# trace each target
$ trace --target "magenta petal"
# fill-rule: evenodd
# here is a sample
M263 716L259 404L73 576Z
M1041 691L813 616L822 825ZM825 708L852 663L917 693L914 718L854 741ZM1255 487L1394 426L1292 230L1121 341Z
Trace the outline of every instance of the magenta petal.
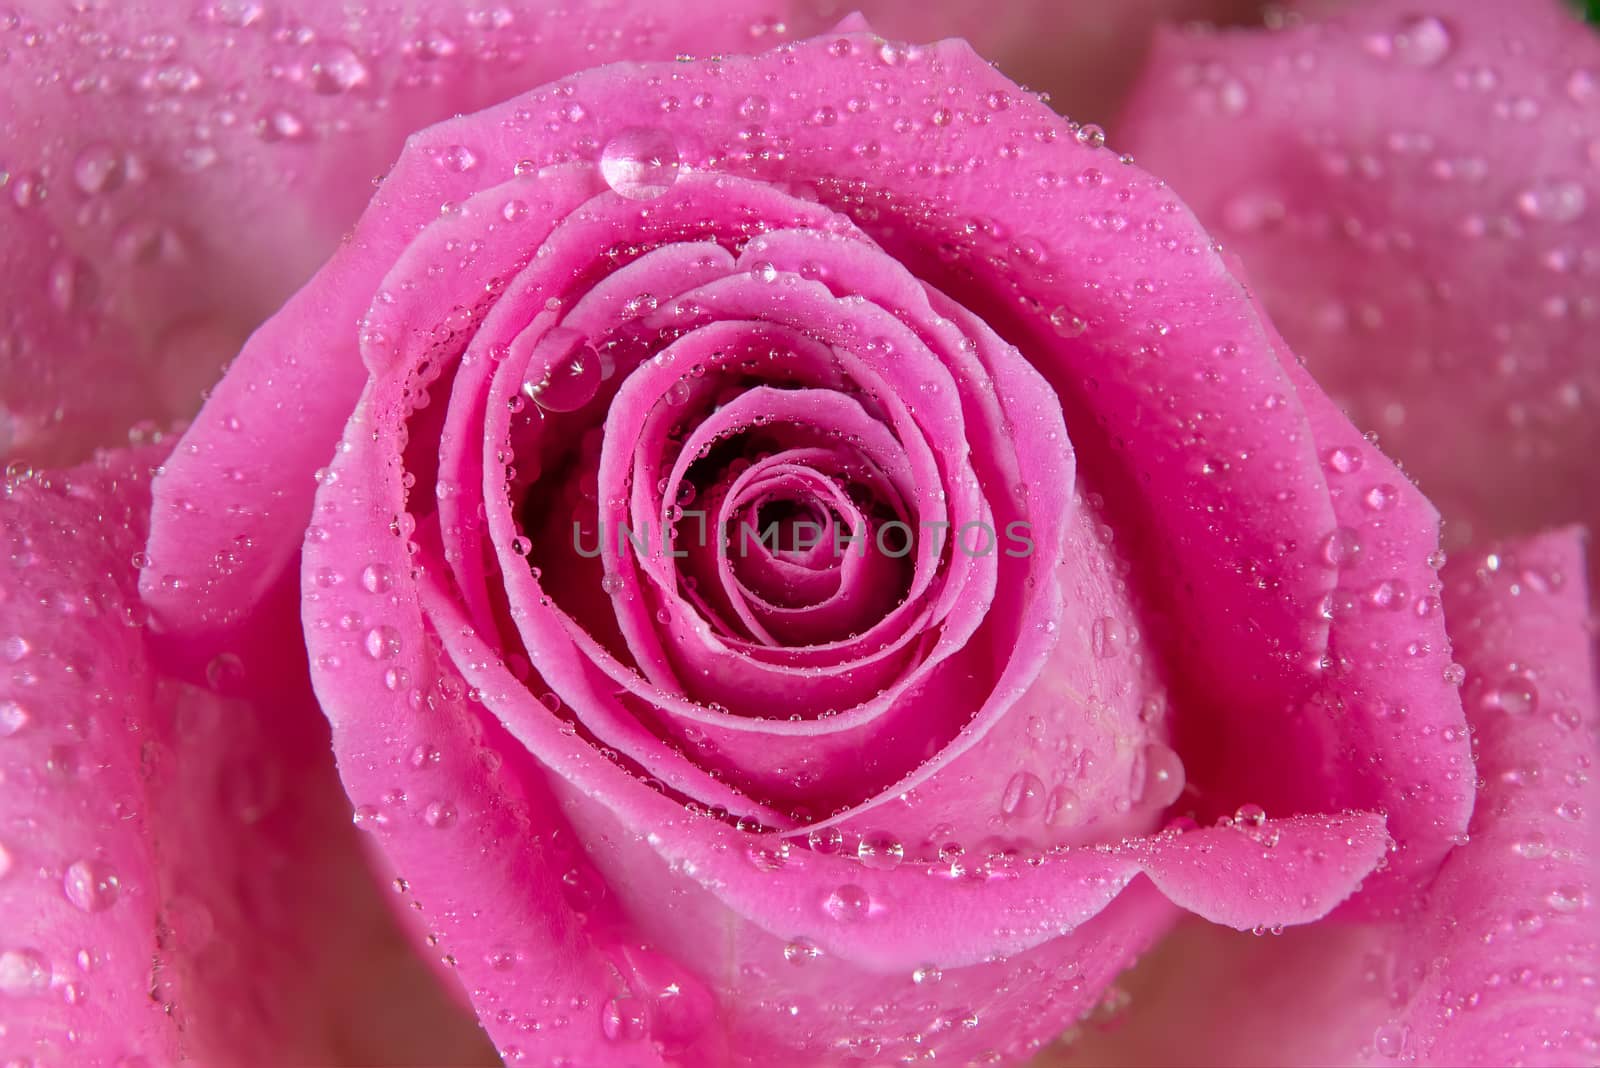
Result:
M1600 437L1592 411L1600 391L1600 361L1593 356L1593 249L1599 237L1600 39L1563 0L1426 5L1381 0L1330 6L1330 17L1276 32L1162 36L1119 138L1143 163L1167 178L1249 267L1275 322L1325 387L1408 468L1445 515L1453 545L1577 520L1600 524L1600 479L1592 462Z

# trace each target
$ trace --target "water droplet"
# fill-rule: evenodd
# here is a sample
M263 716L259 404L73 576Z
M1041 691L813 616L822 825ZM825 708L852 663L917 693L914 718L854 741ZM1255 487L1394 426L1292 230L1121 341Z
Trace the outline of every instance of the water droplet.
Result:
M25 996L41 994L49 988L51 975L51 968L46 958L39 951L28 948L14 948L0 952L0 993L12 996Z
M352 91L366 85L369 79L369 73L363 62L350 47L340 44L325 45L313 61L311 68L311 86L316 93L327 95L336 95Z
M1569 884L1556 887L1546 895L1546 901L1555 912L1562 913L1574 913L1585 907L1586 899L1586 894L1579 886Z
M244 679L245 672L242 660L235 654L224 652L218 654L209 661L205 668L205 676L208 686L215 691L222 692L231 689Z
M428 804L424 811L424 820L431 827L438 829L443 829L453 826L457 819L457 811L454 805L448 801L436 800Z
M1438 18L1431 16L1416 16L1404 20L1394 33L1375 33L1366 39L1365 45L1368 52L1381 59L1395 59L1419 67L1435 66L1449 54L1453 46L1453 37L1449 28Z
M1362 498L1363 504L1371 511L1386 511L1394 507L1399 498L1399 491L1391 484L1379 484L1369 488Z
M0 737L9 737L17 733L27 726L31 719L30 713L23 705L12 699L0 701Z
M891 870L899 866L904 857L904 846L896 837L883 833L871 833L862 837L858 843L857 856L864 867L875 870Z
M1015 773L1008 781L1001 796L1001 813L1008 818L1021 819L1030 817L1038 813L1044 805L1045 795L1045 785L1039 777L1028 771Z
M653 199L666 193L677 180L680 167L679 151L670 134L663 129L652 127L630 127L623 130L605 144L600 157L600 172L608 186L618 194L631 199Z
M797 965L805 965L821 956L821 949L809 939L801 937L794 940L785 945L783 952L786 962Z
M843 846L843 833L838 827L827 827L825 828L814 828L807 832L807 844L811 850L820 854L829 855L837 854Z
M1181 758L1174 750L1162 743L1156 742L1145 745L1132 765L1132 800L1143 807L1161 809L1172 805L1183 792L1186 780L1185 771Z
M871 905L870 898L866 890L856 884L846 884L838 887L828 893L823 902L824 911L836 921L849 923L859 921L868 915Z
M1099 148L1104 146L1106 142L1106 135L1103 128L1095 124L1090 123L1079 126L1073 134L1078 143L1091 148Z
M1394 40L1394 55L1410 64L1423 67L1436 65L1449 54L1453 46L1453 36L1448 26L1436 17L1423 15L1404 20Z
M477 165L478 159L476 154L469 148L463 145L456 144L447 146L440 150L433 156L435 163L447 170L460 173L470 170Z
M1126 641L1126 633L1122 623L1113 617L1102 617L1095 620L1091 627L1091 640L1092 650L1095 656L1104 659L1119 656Z
M1388 1022L1376 1028L1373 1037L1374 1049L1383 1058L1398 1059L1405 1054L1410 1035L1410 1026L1397 1022Z
M1537 710L1539 697L1538 692L1532 681L1523 676L1512 676L1503 681L1484 695L1483 703L1486 709L1497 709L1516 716L1528 715Z
M1587 198L1585 187L1577 181L1559 179L1550 179L1538 183L1522 191L1517 198L1518 209L1527 218L1538 221L1560 224L1569 223L1581 217L1585 213Z
M262 140L270 142L301 140L307 136L307 130L303 120L295 113L286 109L278 108L263 113L256 121L255 131Z
M1052 826L1069 826L1075 823L1081 813L1080 797L1072 790L1062 785L1051 790L1046 803L1045 822Z
M1350 474L1359 470L1363 462L1363 458L1359 450L1353 448L1337 447L1328 451L1325 456L1325 464L1330 471L1341 474Z
M388 592L393 586L393 575L391 569L383 564L372 564L364 568L361 574L361 584L369 593L378 594Z
M1057 306L1049 314L1049 320L1054 331L1058 336L1069 338L1075 338L1086 332L1088 324L1084 319L1065 308Z
M601 1020L602 1032L608 1040L615 1042L637 1041L647 1036L649 1031L647 1010L643 1001L628 994L608 999L601 1007Z
M565 327L556 327L540 339L530 360L530 376L523 384L523 392L543 409L554 412L568 412L578 410L594 398L599 389L601 374L600 359L594 347L584 335Z
M367 631L364 642L364 647L368 656L376 660L391 659L400 652L402 641L399 632L390 625L378 625Z
M104 865L90 860L80 860L67 868L63 878L63 890L68 900L75 906L85 912L98 912L109 908L117 899L119 891L119 881L115 873Z
M942 969L933 964L925 964L915 968L912 973L912 981L919 985L932 985L941 981L943 977Z
M1322 546L1321 557L1328 566L1337 567L1353 559L1361 551L1357 532L1350 528L1340 527L1325 538Z
M65 256L55 262L50 269L47 280L49 299L56 308L65 313L79 311L93 302L98 292L98 277L92 268L84 261L74 256Z
M114 190L122 184L126 173L122 156L111 146L101 143L87 146L79 153L74 163L73 174L75 183L82 192L90 196Z

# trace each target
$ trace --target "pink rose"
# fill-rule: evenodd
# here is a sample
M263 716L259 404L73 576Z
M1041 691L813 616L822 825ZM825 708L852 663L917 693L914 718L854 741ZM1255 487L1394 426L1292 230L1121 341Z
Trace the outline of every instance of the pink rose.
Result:
M768 1066L1086 1062L1592 1061L1595 1055L1593 764L1597 708L1581 536L1574 528L1459 553L1445 570L1436 508L1325 394L1267 318L1422 472L1452 521L1503 536L1586 516L1585 426L1549 405L1591 388L1576 327L1589 313L1586 178L1508 157L1488 195L1453 109L1464 93L1548 146L1588 144L1590 32L1542 9L1464 11L1444 22L1374 3L1304 29L1159 38L1125 134L1196 205L996 71L961 39L916 47L810 10L475 10L458 17L292 15L229 0L176 27L128 14L16 20L23 117L0 120L38 157L5 174L21 238L3 257L19 288L7 435L22 458L70 460L105 426L184 412L187 394L255 327L181 438L139 423L131 447L54 471L8 468L0 610L0 907L22 921L0 935L0 1053L35 1063L289 1062ZM942 21L1024 70L1037 63L1043 6L912 15L886 3L881 24L923 38ZM1471 386L1451 427L1432 378L1384 373L1366 352L1488 369L1537 349L1538 384ZM275 311L367 195L349 174L381 166L401 134L406 146L328 262ZM1364 133L1356 101L1405 95L1422 127ZM1462 198L1373 221L1427 171ZM1152 4L1121 9L1126 57L1160 17L1198 12ZM1556 280L1502 291L1484 279L1528 260ZM1462 218L1503 244L1493 260L1455 249ZM82 136L54 134L48 108L82 118ZM1317 133L1283 137L1324 106Z

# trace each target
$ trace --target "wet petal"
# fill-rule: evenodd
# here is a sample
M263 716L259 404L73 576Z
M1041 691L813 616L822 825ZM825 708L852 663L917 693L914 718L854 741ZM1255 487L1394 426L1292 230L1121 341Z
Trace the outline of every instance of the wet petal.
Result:
M1275 33L1164 34L1121 130L1140 162L1168 179L1248 265L1273 319L1318 379L1418 480L1446 517L1452 546L1575 520L1598 521L1595 465L1600 369L1588 340L1592 331L1600 133L1600 40L1561 0L1426 6L1394 2L1348 5L1319 22Z

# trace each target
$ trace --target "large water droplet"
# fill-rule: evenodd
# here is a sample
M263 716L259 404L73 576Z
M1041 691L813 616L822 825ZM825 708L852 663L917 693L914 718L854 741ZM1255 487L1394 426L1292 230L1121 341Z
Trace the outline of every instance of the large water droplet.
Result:
M1008 781L1001 796L1001 813L1008 818L1019 819L1027 818L1039 812L1043 806L1045 795L1045 785L1037 775L1025 771L1014 774Z
M679 151L670 134L663 129L652 127L630 127L623 130L605 144L600 157L600 173L612 190L625 197L642 200L656 198L666 193L677 180L680 167Z
M602 1032L608 1040L616 1042L636 1041L645 1037L649 1032L647 1008L642 1000L628 995L609 998L601 1007L601 1020Z
M530 375L523 385L523 392L542 408L554 412L570 412L582 407L595 397L599 387L601 374L600 359L594 347L584 335L565 327L555 327L539 341L530 359Z
M97 912L109 908L117 899L119 892L119 881L114 872L99 862L88 860L79 860L67 868L63 878L63 891L68 900L76 907L86 912Z
M368 566L361 572L361 581L363 586L369 593L378 594L387 592L392 588L393 580L393 575L391 570L387 565L374 563Z
M807 964L821 956L821 949L809 939L801 937L785 945L783 953L786 961L792 964L799 965Z
M862 837L858 843L857 856L863 866L876 870L890 870L899 866L904 857L904 846L896 837L883 833L872 833Z
M380 625L372 628L365 634L364 647L368 656L378 660L391 659L400 652L402 642L399 632L393 627L386 625Z
M1132 769L1133 800L1141 806L1158 809L1165 808L1177 801L1184 789L1186 778L1182 760L1176 752L1162 743L1157 742L1146 745L1135 760Z
M833 889L825 898L823 904L824 911L837 922L856 922L866 917L871 909L870 898L866 890L856 884L846 884Z

